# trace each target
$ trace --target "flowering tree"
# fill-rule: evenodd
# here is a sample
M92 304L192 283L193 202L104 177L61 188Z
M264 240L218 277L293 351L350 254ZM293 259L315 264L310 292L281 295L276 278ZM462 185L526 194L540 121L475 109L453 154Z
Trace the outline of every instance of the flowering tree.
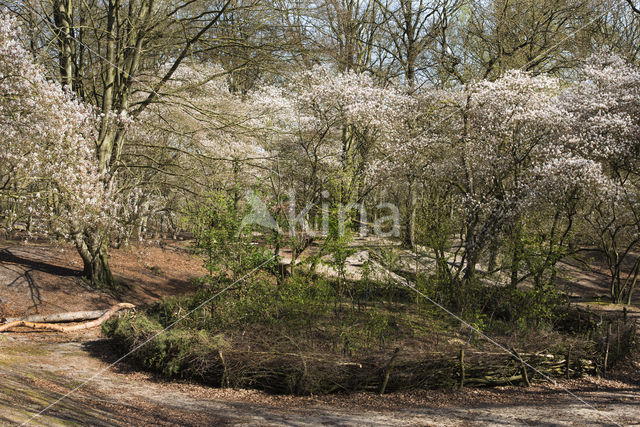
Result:
M470 86L466 91L452 90L439 92L439 100L432 96L440 108L431 108L430 121L437 124L422 136L423 150L436 155L423 158L424 187L440 202L424 208L426 215L441 226L433 231L439 233L448 214L436 215L431 211L439 206L453 213L458 225L444 227L450 231L460 229L460 259L449 267L458 271L447 273L454 282L461 273L464 284L473 281L480 258L488 251L487 268L488 272L505 271L513 288L524 279L533 278L538 283L553 270L563 253L561 249L566 244L576 210L576 201L583 197L587 188L597 188L603 181L598 164L571 151L567 136L572 118L559 100L560 84L556 79L511 70L495 82L483 81ZM501 265L497 265L499 249L505 249ZM441 243L438 248L442 253L443 240L430 238Z
M225 72L219 65L188 61L180 65L166 85L168 93L151 105L137 117L123 146L121 158L126 166L120 174L119 179L124 186L141 190L139 202L146 206L145 213L136 218L138 224L154 214L165 215L180 209L185 198L192 199L212 191L223 191L232 193L236 204L241 197L243 188L251 184L255 169L250 166L258 165L265 156L257 141L257 133L248 125L249 113L241 98L230 91ZM147 83L152 86L155 81L151 80Z
M96 231L106 229L116 230L114 213L118 207L110 182L105 183L94 161L97 117L92 108L80 102L54 82L48 81L42 69L33 63L30 55L17 40L18 28L14 19L3 16L0 20L0 131L0 202L5 209L2 214L10 218L18 215L17 206L26 211L35 231L73 240L85 262L85 274L88 278L101 277L111 273L101 268L103 263L91 262L100 258L91 252L84 242L86 235L102 236Z
M620 57L608 55L597 55L586 61L581 71L579 84L567 91L563 101L573 116L573 139L570 147L577 153L599 164L609 180L610 190L608 196L594 200L592 207L586 219L593 229L589 234L597 247L605 256L611 277L610 294L613 301L618 303L626 300L629 304L640 266L640 258L632 256L640 241L640 70L626 63ZM624 264L631 264L631 269L624 273Z
M290 209L281 209L276 213L287 218L292 232L299 224L304 230L319 217L320 206L337 213L341 206L347 209L364 204L366 196L379 184L376 163L385 156L386 141L396 137L405 117L413 104L413 99L395 88L385 88L376 84L370 76L353 72L338 73L326 67L317 67L294 74L283 87L268 86L252 93L251 102L256 115L255 125L263 129L264 148L272 157L271 189L279 207L286 201ZM292 242L294 263L297 255L310 240L300 234L300 242ZM283 191L295 189L295 201ZM297 212L302 213L300 218L296 218ZM302 210L310 205L309 211ZM290 211L296 212L291 218Z
M57 62L51 73L57 77L63 86L76 94L81 101L94 105L99 111L93 154L105 189L114 186L114 179L120 172L128 172L128 166L122 158L132 122L164 95L164 90L183 61L201 48L204 40L213 41L224 14L234 9L230 0L192 2L187 5L152 0L110 1L91 3L55 1L27 3L14 2L8 7L25 25L31 49L47 58L55 57ZM113 282L108 263L108 246L113 229L86 228L76 235L84 241L78 246L87 271L91 272L90 281L97 286L113 286ZM112 194L128 193L135 181L127 180L128 186L115 189ZM145 203L144 199L132 194L125 194L127 201ZM150 84L144 84L144 76L159 76ZM169 65L162 67L167 60Z
M262 111L263 121L278 134L268 148L278 154L279 159L290 158L298 171L293 175L300 178L301 192L305 201L319 202L322 190L330 190L337 201L345 204L358 202L371 186L371 167L382 155L383 141L395 137L413 99L394 88L385 88L378 85L369 76L352 72L336 73L328 68L317 66L309 70L300 72L292 76L283 88L267 87L253 94L253 103L257 111Z

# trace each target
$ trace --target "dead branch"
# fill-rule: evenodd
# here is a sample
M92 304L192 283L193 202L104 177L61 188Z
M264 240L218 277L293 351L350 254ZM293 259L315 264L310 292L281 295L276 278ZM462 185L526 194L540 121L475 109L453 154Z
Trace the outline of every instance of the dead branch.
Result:
M51 323L39 323L26 320L20 320L9 322L0 326L0 332L4 332L17 327L26 327L36 329L50 330L60 332L71 332L93 328L99 326L120 310L136 308L133 304L125 303L120 303L113 306L102 314L99 318L79 324L70 326L62 326Z
M23 318L6 318L3 323L7 323L21 321L39 323L54 323L73 322L93 320L98 318L104 314L105 310L96 310L92 311L67 312L45 315L33 315Z

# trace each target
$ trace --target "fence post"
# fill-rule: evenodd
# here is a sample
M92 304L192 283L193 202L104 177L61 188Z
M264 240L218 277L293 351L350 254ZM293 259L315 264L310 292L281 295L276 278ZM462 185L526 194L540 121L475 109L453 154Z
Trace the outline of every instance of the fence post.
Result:
M621 323L618 318L618 320L616 320L617 330L617 335L616 339L617 341L616 358L617 360L620 356L622 351L621 346L621 331L622 333L621 327Z
M464 348L461 348L459 352L459 372L460 378L459 387L461 390L464 386L465 376L464 355Z
M514 354L517 361L520 362L520 366L522 378L522 384L527 387L530 387L530 382L528 378L528 372L527 374L526 364L522 358L519 355L515 349L512 349L513 353Z
M222 364L223 368L223 372L221 378L221 388L224 388L229 387L229 377L227 365L224 358L223 354L221 350L218 350L218 354Z
M392 356L385 368L385 372L383 382L380 389L379 394L384 394L387 386L393 364L400 350L398 347L396 347Z
M609 354L610 349L611 327L611 321L608 321L607 331L606 338L606 343L604 360L603 365L603 376L606 377L607 373L607 369Z

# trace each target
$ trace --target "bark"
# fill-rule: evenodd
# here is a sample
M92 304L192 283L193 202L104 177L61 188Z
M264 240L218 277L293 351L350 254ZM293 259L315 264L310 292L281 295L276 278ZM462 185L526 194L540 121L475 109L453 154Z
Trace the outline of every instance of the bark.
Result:
M50 323L71 322L91 320L99 318L104 314L104 310L97 310L93 311L67 312L47 315L33 315L22 319L20 318L9 318L5 319L6 323L20 321L42 323Z
M75 325L69 326L61 326L56 324L46 323L36 323L23 320L15 321L0 325L0 332L4 332L17 327L27 327L35 329L42 329L60 332L71 332L93 328L101 325L118 311L125 309L132 309L136 307L128 303L120 303L113 306L102 314L98 319Z
M469 244L466 248L466 255L467 259L466 261L466 265L463 278L465 284L469 284L474 280L476 271L476 267L478 262L479 256L475 248L471 248Z
M82 236L78 235L75 239L76 248L82 259L84 267L83 272L83 276L88 283L95 288L112 289L115 287L115 281L109 265L108 250L106 242L101 239L98 239L94 236L89 234Z
M522 222L521 218L518 218L515 225L514 224L513 237L512 235L513 242L510 277L510 285L512 289L516 289L519 282L519 275L520 265L522 257L523 248L522 235Z
M71 0L55 0L54 5L53 14L55 26L55 30L58 43L59 53L59 59L61 83L71 89L75 88L73 80L74 73L73 50L74 38L72 26L72 15L73 5Z
M416 195L415 180L411 178L409 180L407 204L407 210L405 214L405 232L403 238L403 243L408 247L415 249L415 224L417 199Z
M499 238L494 236L491 241L489 245L489 257L487 270L491 275L496 269L497 263L500 247L500 242Z

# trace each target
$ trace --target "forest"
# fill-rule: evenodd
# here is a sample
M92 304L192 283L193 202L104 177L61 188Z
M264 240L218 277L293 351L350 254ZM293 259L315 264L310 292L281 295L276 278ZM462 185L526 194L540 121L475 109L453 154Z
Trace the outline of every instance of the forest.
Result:
M192 271L189 290L120 313L102 324L102 334L134 365L168 378L192 380L206 385L299 395L515 385L606 374L617 365L637 358L638 281L640 273L640 1L621 0L0 0L0 237L6 241L36 241L68 246L80 261L79 280L97 293L119 297L133 286L110 266L110 253L133 247L177 245L203 267ZM597 271L598 292L580 287L580 278Z

